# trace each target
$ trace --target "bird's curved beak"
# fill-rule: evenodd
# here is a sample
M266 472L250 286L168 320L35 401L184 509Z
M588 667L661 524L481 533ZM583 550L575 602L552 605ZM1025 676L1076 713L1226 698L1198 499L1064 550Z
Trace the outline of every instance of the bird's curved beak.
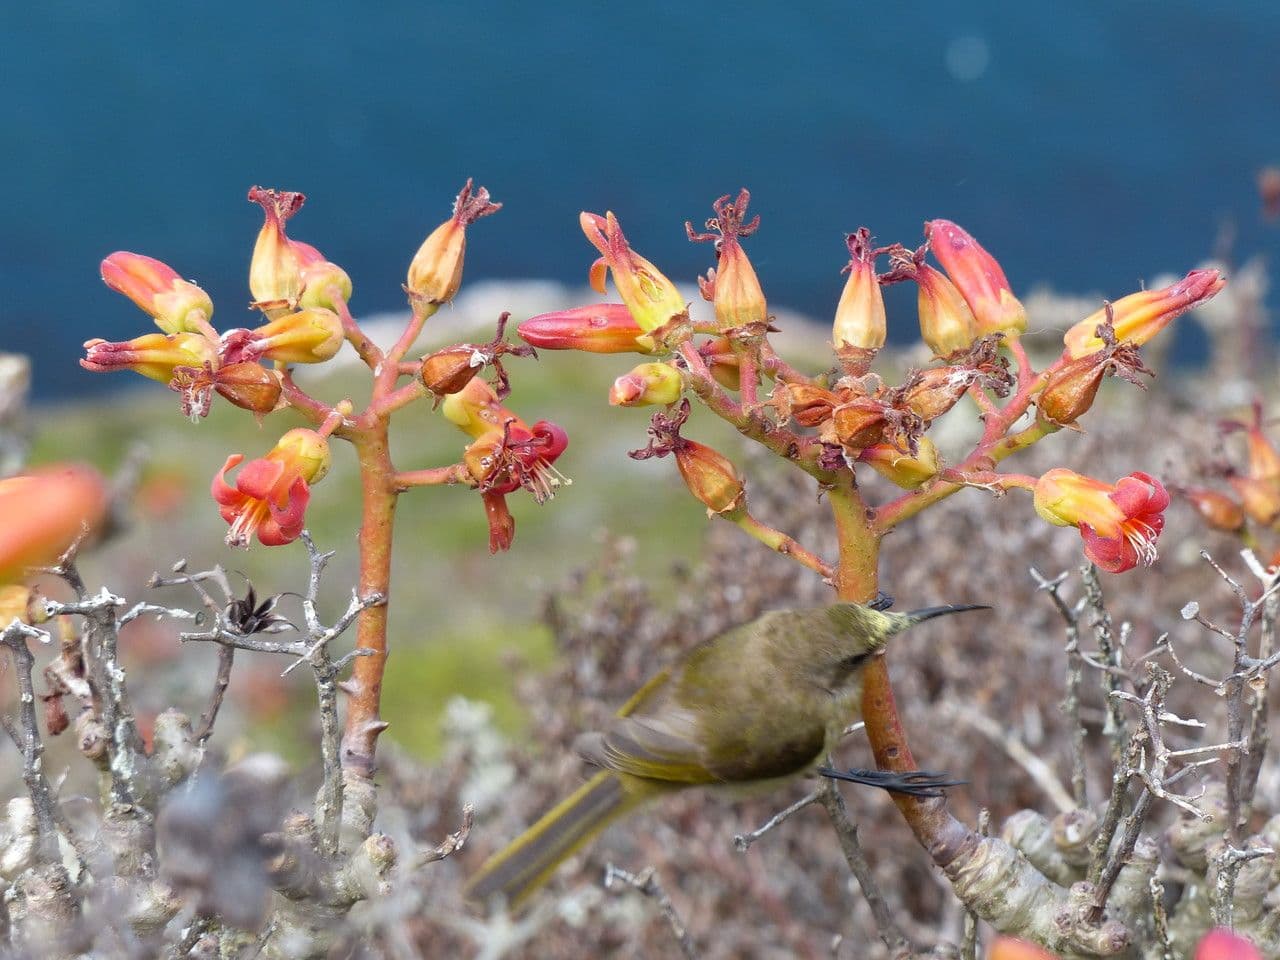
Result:
M976 610L988 610L993 608L989 605L981 604L957 604L924 608L908 612L904 614L908 622L912 625L941 616L962 612Z

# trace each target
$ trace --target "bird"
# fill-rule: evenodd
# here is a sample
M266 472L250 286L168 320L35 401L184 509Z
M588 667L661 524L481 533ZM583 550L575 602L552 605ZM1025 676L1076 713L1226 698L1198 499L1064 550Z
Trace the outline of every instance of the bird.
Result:
M776 610L701 642L650 679L624 704L604 730L580 736L574 746L584 759L602 769L509 845L489 859L469 881L465 893L471 903L517 909L548 880L558 866L616 820L665 794L704 785L750 794L814 769L859 715L863 670L893 636L916 624L938 616L989 607L982 605L947 605L897 614L850 601L812 609ZM912 793L957 782L911 774L894 778L875 771L819 771L839 778Z

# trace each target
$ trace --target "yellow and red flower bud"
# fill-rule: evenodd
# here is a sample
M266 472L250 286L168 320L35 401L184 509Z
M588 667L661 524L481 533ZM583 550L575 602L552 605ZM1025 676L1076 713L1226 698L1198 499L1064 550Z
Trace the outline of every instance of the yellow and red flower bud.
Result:
M713 304L718 326L722 331L765 322L767 316L766 299L754 269L737 238L726 237L721 245L715 279Z
M221 366L212 375L214 390L234 405L257 414L265 414L276 410L281 392L281 378L278 372L264 368L260 363L244 361Z
M0 584L10 583L21 578L29 567L51 563L85 531L95 529L105 517L109 502L108 488L100 474L90 466L76 464L47 466L0 480Z
M1146 473L1136 472L1111 485L1058 467L1042 475L1035 485L1033 499L1037 513L1051 523L1061 526L1077 526L1082 536L1086 556L1106 572L1117 573L1131 569L1139 564L1150 565L1156 558L1155 544L1164 525L1163 513L1169 502L1168 494L1160 482Z
M1224 927L1218 927L1205 934L1198 943L1193 960L1262 960L1263 954L1252 941Z
M879 443L862 449L858 455L858 461L866 464L896 485L905 489L916 489L937 475L940 468L937 447L926 437L919 437L917 441L917 451L915 455L904 452L891 443Z
M1141 345L1147 343L1179 316L1217 294L1227 282L1215 268L1190 271L1182 280L1165 288L1137 292L1124 297L1109 305L1116 340ZM1097 334L1097 327L1108 319L1108 307L1104 307L1070 328L1064 336L1065 353L1073 359L1101 350L1105 344Z
M610 405L621 406L668 405L676 402L681 396L683 385L679 371L667 363L654 362L638 365L626 374L616 379L609 393Z
M732 463L713 448L697 442L681 438L673 450L678 469L690 492L712 512L721 513L734 509L742 503L745 487Z
M765 297L755 272L741 245L741 239L754 233L758 229L760 217L754 217L750 222L744 222L750 199L749 191L742 188L734 201L726 194L712 203L716 216L706 221L707 234L695 232L691 223L685 222L689 240L696 242L712 241L716 243L717 265L705 281L698 279L704 298L713 302L718 328L725 331L767 322L767 309Z
M328 441L314 430L299 428L287 432L266 456L245 463L236 477L234 487L226 482L226 473L244 460L241 454L231 455L212 481L211 492L223 518L231 526L225 541L230 546L246 546L255 535L264 546L282 545L297 539L303 528L306 508L310 497L310 485L320 481L328 471L331 460Z
M285 222L302 207L306 196L298 192L279 191L255 186L249 191L248 199L260 205L264 212L264 223L257 238L250 264L249 283L255 306L273 319L296 308L303 288L299 247L288 240L285 230Z
M130 341L113 343L100 339L89 340L83 345L87 355L79 362L83 368L96 372L106 372L122 369L128 369L159 382L168 383L173 379L175 369L182 367L202 367L217 360L217 348L201 334L183 333L169 335L155 333L141 336Z
M171 268L162 262L140 254L119 251L103 259L100 270L103 281L112 289L126 296L152 317L159 328L166 334L204 332L213 313L213 304L208 294L196 285L183 279Z
M687 313L687 305L675 285L650 262L630 248L614 215L610 212L603 217L584 211L580 216L580 224L587 238L601 253L604 264L610 271L619 294L641 330L647 333ZM593 284L603 280L598 260L592 269Z
M865 350L878 350L884 346L887 330L886 311L882 292L875 268L875 255L871 245L871 232L864 227L846 237L851 259L845 269L849 275L837 307L833 327L833 344L838 350L843 347L852 347Z
M925 233L932 251L973 312L978 337L998 332L1015 336L1024 332L1027 324L1026 310L1014 294L1001 266L967 231L951 221L938 219L925 223Z
M918 312L922 338L937 357L945 357L970 347L978 335L976 321L970 308L959 291L945 275L926 264L919 264L913 275L918 285Z
M312 308L284 314L253 330L250 339L242 348L244 356L288 363L319 363L331 359L340 349L344 341L344 332L341 318L331 310L323 308Z
M480 218L497 212L503 205L491 202L489 193L484 186L472 193L472 181L470 177L455 199L452 216L433 231L422 244L409 265L406 286L412 298L427 304L439 304L451 301L460 287L464 265L467 227Z
M1179 491L1191 504L1201 518L1210 528L1227 532L1239 532L1244 526L1246 521L1244 509L1234 499L1223 493L1207 488L1193 487L1183 489Z
M603 354L630 353L646 354L652 352L652 347L626 305L607 303L581 307L539 315L522 322L517 328L519 336L535 347L543 349L571 349Z

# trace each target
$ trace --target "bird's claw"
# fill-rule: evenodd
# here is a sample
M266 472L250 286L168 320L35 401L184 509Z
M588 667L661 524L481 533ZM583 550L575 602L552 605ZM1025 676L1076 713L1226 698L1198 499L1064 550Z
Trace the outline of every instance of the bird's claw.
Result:
M929 771L892 772L857 768L841 771L828 767L818 769L820 775L834 779L876 787L892 792L920 798L936 798L944 796L944 788L965 785L967 781L950 778L948 774Z

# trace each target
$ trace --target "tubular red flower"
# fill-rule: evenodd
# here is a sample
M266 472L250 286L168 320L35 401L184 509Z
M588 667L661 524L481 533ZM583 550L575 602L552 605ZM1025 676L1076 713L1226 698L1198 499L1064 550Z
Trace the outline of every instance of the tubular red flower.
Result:
M215 476L210 489L224 520L231 525L226 540L229 546L246 546L254 535L265 546L283 545L297 539L303 529L305 512L310 496L309 485L322 479L328 469L330 458L327 440L315 431L301 428L287 432L266 456L246 463L240 470L233 486L227 483L225 474L244 460L243 455L233 453Z
M644 333L625 304L604 303L584 306L535 316L519 324L517 330L520 337L535 347L546 349L572 349L602 354L623 353L652 353L652 345L643 342Z
M1041 517L1056 525L1079 527L1087 558L1108 572L1117 573L1154 562L1157 556L1155 544L1164 526L1163 512L1169 504L1169 494L1158 480L1144 472L1136 472L1110 485L1059 467L1039 477L1034 490L1035 509Z

